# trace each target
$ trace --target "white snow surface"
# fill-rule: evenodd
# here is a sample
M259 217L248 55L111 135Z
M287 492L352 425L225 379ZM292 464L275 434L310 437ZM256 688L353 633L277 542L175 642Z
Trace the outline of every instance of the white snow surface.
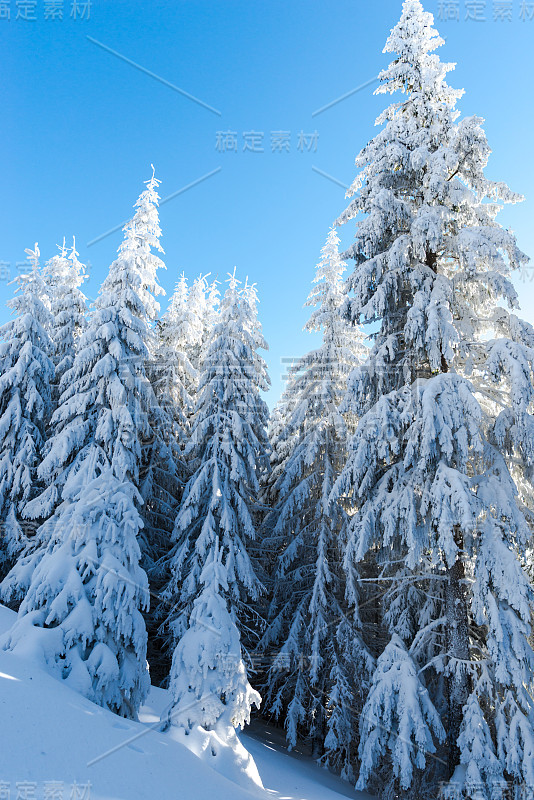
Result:
M179 731L159 732L156 726L161 712L171 700L167 691L153 687L137 722L126 720L91 702L45 672L31 661L6 651L0 651L0 716L3 733L0 755L0 782L8 782L14 798L26 781L26 796L43 800L53 781L62 786L63 797L87 800L218 800L337 800L346 797L362 800L369 800L369 795L354 791L350 785L318 766L305 755L285 752L282 734L257 723L239 738L253 758L265 789L246 789L234 782L236 767L226 762L224 752L217 757L217 771L175 739ZM0 633L6 632L16 619L15 613L0 605ZM74 783L78 793L72 794Z

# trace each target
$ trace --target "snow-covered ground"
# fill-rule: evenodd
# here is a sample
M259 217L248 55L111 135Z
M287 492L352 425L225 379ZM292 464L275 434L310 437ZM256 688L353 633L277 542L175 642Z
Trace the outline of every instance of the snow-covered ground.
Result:
M0 717L2 728L2 745L0 749L0 796L36 800L191 800L337 800L344 797L365 800L366 795L354 792L349 785L320 768L304 755L286 753L277 733L256 725L240 738L254 758L265 789L246 790L214 770L171 736L158 731L154 726L167 702L167 692L153 688L138 723L124 720L95 705L42 671L32 663L5 651L0 651ZM0 633L10 627L16 615L0 606Z

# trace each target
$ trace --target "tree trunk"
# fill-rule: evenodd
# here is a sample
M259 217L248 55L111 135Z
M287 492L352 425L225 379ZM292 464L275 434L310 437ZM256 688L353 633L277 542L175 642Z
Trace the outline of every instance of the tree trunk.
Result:
M322 705L326 700L326 694L324 691L324 687L321 687L320 694L320 700L317 705L316 710L315 728L312 736L311 747L311 754L313 759L318 760L324 755L324 743L326 736L326 721Z
M464 544L462 532L457 525L454 531L454 537L459 553L456 561L447 571L448 580L446 586L445 604L446 628L446 641L450 672L447 679L448 687L448 751L449 771L451 776L460 760L460 752L457 744L463 717L463 708L467 701L470 688L470 680L466 665L470 658L469 643L469 625L466 588L465 583L465 568L462 559L462 553ZM437 275L437 254L428 250L425 263ZM442 352L441 359L441 373L448 373L449 366Z
M455 563L447 570L448 578L445 591L446 641L449 660L448 691L448 715L449 719L448 732L448 750L449 770L451 775L459 763L460 751L457 743L463 716L463 708L467 701L469 692L469 677L466 665L470 658L469 645L469 628L464 564L460 554ZM455 540L461 552L463 548L463 537L460 530L455 529Z

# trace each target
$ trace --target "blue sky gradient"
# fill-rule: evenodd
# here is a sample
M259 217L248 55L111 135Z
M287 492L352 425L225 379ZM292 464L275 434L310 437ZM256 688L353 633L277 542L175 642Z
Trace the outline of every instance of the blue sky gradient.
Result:
M75 234L81 259L91 265L86 294L94 297L121 240L121 231L101 236L127 219L154 163L163 199L194 183L160 207L167 270L160 280L169 294L181 270L191 279L203 272L223 280L236 264L240 275L258 284L273 388L269 398L272 405L282 390L283 359L299 356L314 345L314 337L301 331L309 313L303 306L329 226L345 206L344 189L355 177L354 157L375 132L374 121L386 102L369 85L319 114L314 112L372 79L389 62L382 49L389 31L400 17L401 0L364 3L359 0L285 0L196 0L150 3L133 0L92 0L89 20L84 3L79 3L73 19L71 0L63 0L63 18L50 19L51 0L0 2L0 43L3 55L2 100L4 118L2 159L5 205L1 223L2 298L12 295L5 273L14 275L26 249L38 240L44 260L54 254L56 243ZM534 170L531 147L534 112L532 103L534 28L534 3L460 0L441 2L426 2L446 43L439 57L458 63L449 83L467 90L459 105L462 114L483 116L493 154L486 173L525 195L525 202L502 212L501 221L515 230L522 250L534 254ZM534 268L516 279L524 317L534 322ZM263 153L243 149L249 132L263 133ZM280 131L289 132L289 149L272 152L271 135ZM234 131L237 151L218 147L218 134ZM300 134L318 134L316 148L298 147ZM343 243L348 245L355 231L345 226ZM199 99L211 109L183 95L179 89ZM9 315L2 302L0 322ZM477 13L486 20L465 19Z

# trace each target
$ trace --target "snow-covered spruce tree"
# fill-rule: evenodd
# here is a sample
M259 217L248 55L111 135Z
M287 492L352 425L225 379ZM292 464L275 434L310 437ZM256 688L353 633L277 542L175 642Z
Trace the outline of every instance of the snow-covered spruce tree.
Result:
M188 353L189 360L199 375L202 364L211 341L212 330L218 319L218 313L220 301L219 282L215 280L209 283L210 274L197 276L190 288L188 296L188 308L192 315ZM198 379L189 392L194 397L198 391Z
M488 799L502 796L502 780L533 787L532 672L534 661L530 646L531 590L523 568L525 547L530 535L525 497L531 480L534 451L533 399L534 330L509 312L518 302L508 274L526 261L512 234L498 225L495 218L501 203L519 200L504 184L490 181L483 175L490 151L478 117L459 120L455 105L461 93L449 88L444 77L453 65L441 63L433 52L442 42L418 0L406 0L401 18L385 47L398 55L381 77L380 93L404 92L378 119L384 127L356 158L361 171L349 193L355 196L340 222L358 218L355 242L345 255L356 260L345 310L351 319L378 326L368 364L353 373L344 407L359 418L347 463L331 497L346 497L357 511L349 525L345 564L357 566L372 549L376 560L376 579L391 589L384 599L381 625L404 642L446 730L446 767L443 758L426 760L425 779L434 798L437 781L453 779L464 796ZM363 767L360 781L386 791L380 776L394 760L393 743ZM360 758L366 758L376 733L362 716ZM424 788L416 789L423 763L421 751L413 760L413 790L424 797ZM422 751L433 752L428 737Z
M198 378L197 372L192 365L189 356L191 348L200 338L197 321L194 310L189 307L189 292L185 276L182 274L170 299L167 310L158 321L156 329L157 347L153 369L155 393L161 407L168 411L173 421L174 437L182 449L186 447L193 407L193 396Z
M190 362L199 374L206 343L210 327L208 323L208 303L206 295L208 290L207 276L199 275L193 282L188 293L188 308L191 314L191 327L187 353ZM194 395L194 390L190 390L190 394ZM198 390L198 382L194 387Z
M139 212L125 228L125 238L96 299L72 365L63 378L64 389L53 419L54 433L38 472L49 486L35 502L35 517L46 518L38 532L39 547L19 562L6 581L12 590L29 587L19 613L19 621L6 642L13 649L31 646L32 641L40 642L42 655L48 667L68 679L73 671L86 694L121 714L134 716L147 688L146 657L146 632L141 616L132 610L149 607L146 575L139 565L139 548L134 538L140 528L142 447L148 439L156 403L146 372L150 336L149 321L157 310L153 295L155 266L147 257L147 233L137 231L135 220L147 204L139 200ZM99 495L110 498L112 509L93 507L90 501ZM108 593L125 600L124 613L108 603ZM34 568L46 557L46 570ZM147 191L155 191L154 179L150 180ZM78 675L85 669L83 680Z
M276 488L280 485L280 479L284 472L286 464L292 453L292 439L283 435L286 430L299 399L294 389L294 382L292 378L292 368L298 359L292 357L283 379L286 383L281 395L269 416L267 429L270 446L270 470L262 486L261 497L266 513L262 530L262 563L268 571L269 575L273 576L276 569L277 555L275 544L269 533L276 521L276 516L272 511L278 504L279 499Z
M259 540L259 562L261 579L268 590L260 596L257 606L258 612L263 620L267 620L279 554L277 544L272 534L276 521L276 515L272 512L278 501L276 490L286 462L290 455L288 448L288 441L283 438L281 434L285 429L287 420L290 415L290 405L287 385L277 403L270 413L267 426L268 439L270 446L270 469L264 476L260 486L260 496L262 517ZM269 666L269 656L264 647L263 668L259 682L263 682ZM259 652L257 660L259 665Z
M188 287L183 273L170 299L169 306L156 325L156 348L151 364L150 375L156 398L164 423L159 432L159 446L153 450L153 465L147 476L143 492L149 497L147 517L150 523L150 547L145 549L145 563L152 591L158 596L168 580L167 570L168 558L173 545L172 532L183 488L190 475L184 453L189 440L190 422L193 411L193 399L190 393L195 392L198 376L189 359L190 348L197 339L196 318L188 303ZM164 604L155 606L146 618L149 635L149 659L153 683L159 684L169 675L170 657L159 629L169 610Z
M51 360L52 345L47 331L52 321L43 300L46 291L39 269L39 249L36 243L34 250L26 250L32 269L19 275L14 281L17 285L15 296L7 303L16 316L0 328L0 517L1 529L0 552L0 575L5 575L10 565L29 542L23 519L25 507L38 490L37 467L42 456L47 426L51 411L50 387L54 378L54 366Z
M400 638L395 634L378 659L372 682L361 716L361 727L362 739L360 772L357 788L365 788L369 777L377 767L383 764L384 754L390 752L393 775L402 790L407 790L412 785L414 768L425 768L425 754L436 752L433 736L439 741L443 740L445 733L439 715L430 699L428 692L420 683L417 667Z
M141 450L140 474L138 487L144 502L140 511L143 523L140 541L144 564L148 569L158 557L168 534L167 518L174 516L175 507L168 508L171 497L179 497L182 484L177 447L174 438L173 418L170 409L161 405L154 392L154 366L157 362L158 339L154 328L161 308L154 298L165 293L157 279L157 271L166 267L157 253L164 253L160 241L161 233L158 208L159 200L158 189L160 181L154 177L154 166L153 174L135 205L136 211L131 222L131 257L138 275L138 291L144 307L142 319L144 331L145 352L135 356L139 361L136 370L151 381L152 389L148 411L146 432L140 432Z
M237 778L242 781L243 773L248 772L250 781L261 784L253 763L236 736L236 730L249 722L252 706L260 707L261 697L250 686L241 652L240 635L228 606L228 571L216 540L208 546L200 581L200 591L193 605L188 627L174 651L170 680L171 702L163 718L164 727L172 725L184 734L183 743L195 752L211 753L213 765L216 770L221 757L228 763L227 750L241 775ZM223 771L228 776L227 763Z
M169 535L172 530L181 493L187 474L183 453L188 441L190 421L193 409L192 392L198 376L190 361L188 354L190 343L196 337L194 313L188 308L188 287L183 273L171 297L168 308L157 322L155 349L150 371L153 388L163 423L160 429L160 438L164 438L164 445L155 448L153 456L160 455L160 467L151 474L152 478L159 476L160 480L155 482L152 488L157 491L159 502L154 505L154 528L164 532L163 541L153 543L152 558L156 560L169 551ZM165 462L170 460L170 469L165 469ZM161 459L161 453L165 454L165 460Z
M358 674L363 684L373 662L359 635L359 620L347 613L345 594L350 591L341 569L342 551L340 538L346 515L340 504L329 505L329 496L347 456L347 423L339 411L350 371L365 359L367 350L359 327L350 325L339 313L344 298L343 276L346 266L339 256L337 231L333 228L328 235L307 305L315 307L305 328L322 333L322 345L294 363L288 392L293 399L291 412L279 434L287 454L272 490L278 502L264 524L268 532L262 546L279 552L267 628L260 645L274 658L266 680L266 711L283 719L289 746L294 747L299 736L311 741L314 754L328 766L340 769L345 777L351 777L354 758L354 722L358 697L346 695L347 686L354 686Z
M256 284L250 284L247 277L241 295L244 310L243 314L245 328L251 348L254 361L253 366L257 384L263 391L271 385L266 362L258 351L266 351L270 348L263 335L261 324L259 320L258 303L259 303ZM258 437L270 452L270 446L268 432L270 417L268 407L258 393L257 398L255 421L255 428L258 432ZM218 317L219 294L216 281L211 285L208 297L210 311L207 318L212 320L212 326L217 321ZM259 476L260 496L269 479L270 469L270 456L267 463L267 469L263 468ZM260 501L254 517L255 525L259 527L265 515L265 508ZM258 545L253 548L259 554ZM265 468L265 461L261 464Z
M210 275L206 275L206 303L204 318L204 324L205 338L209 339L211 330L217 321L221 298L220 299L219 282L216 278L210 284L207 279Z
M150 353L147 343L153 344L151 325L159 310L154 296L162 291L156 281L155 272L161 261L150 254L150 235L141 228L147 217L145 196L154 194L157 180L152 178L137 202L138 210L133 218L124 228L125 237L89 314L86 328L80 337L72 366L63 376L59 406L52 418L53 435L47 443L45 456L38 470L39 477L48 487L31 505L32 516L36 519L48 519L60 502L62 489L71 471L77 471L96 445L100 447L119 478L126 476L139 486L142 461L141 444L151 438L150 414L158 407L146 373Z
M63 492L64 500L55 513L49 545L35 568L29 590L23 600L14 627L2 638L3 647L39 659L53 675L94 702L122 716L134 718L147 693L150 683L146 665L146 628L140 609L147 606L148 586L146 574L139 566L140 554L137 535L142 523L137 508L141 500L131 480L120 480L109 466L93 469L87 459L79 472L71 476ZM93 458L100 460L101 454L94 448Z
M79 287L85 278L85 267L79 260L74 241L70 253L63 242L60 252L45 264L37 292L48 313L41 308L41 321L50 339L49 352L53 368L46 380L46 390L50 401L45 423L45 440L34 468L35 476L31 497L21 512L25 520L23 526L34 530L38 527L42 509L41 492L48 486L47 474L40 474L37 480L40 462L47 451L54 433L53 415L63 388L62 379L72 366L78 341L86 323L86 299ZM30 536L21 538L21 562L14 565L15 573L11 574L3 587L4 598L17 601L28 587L30 572L26 567L34 564L33 554L42 547L40 536ZM25 576L20 586L14 574Z
M54 364L55 372L52 390L52 402L56 408L62 390L61 383L63 376L72 366L79 338L85 327L87 310L85 297L80 288L86 277L84 265L79 261L74 239L72 247L68 252L64 241L59 253L51 258L44 266L43 273L46 295L46 303L50 311L51 327L49 332L52 343L52 360Z
M170 579L163 595L163 604L172 610L167 614L172 643L179 641L186 631L194 600L201 591L201 575L207 556L217 539L227 576L229 610L238 627L245 648L249 649L253 640L252 624L254 617L251 604L263 590L249 552L256 539L255 514L261 476L268 467L268 443L265 428L267 409L259 393L268 387L263 359L256 352L260 334L251 313L252 305L239 289L235 274L230 280L221 304L220 317L212 332L211 341L202 365L198 401L188 448L195 470L186 487L177 517L173 536L175 544L169 564Z

